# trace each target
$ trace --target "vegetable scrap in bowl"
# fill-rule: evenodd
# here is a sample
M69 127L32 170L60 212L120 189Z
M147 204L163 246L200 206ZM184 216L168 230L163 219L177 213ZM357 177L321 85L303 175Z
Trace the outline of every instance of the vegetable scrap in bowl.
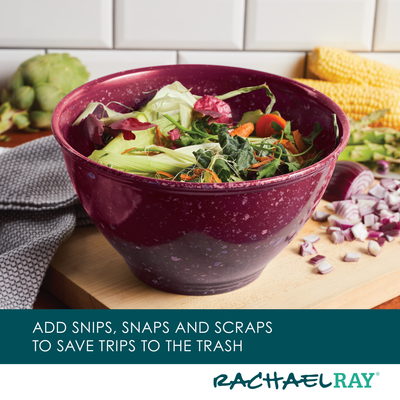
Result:
M62 149L68 172L79 199L95 225L121 256L138 279L159 290L188 295L211 295L229 292L245 286L257 279L265 268L293 239L311 215L314 207L319 201L333 172L338 156L348 142L349 124L343 111L329 98L295 81L256 70L210 65L174 65L150 67L121 72L91 81L66 96L53 112L52 131Z
M266 84L242 88L217 96L192 94L191 90L185 87L180 82L176 81L157 91L153 98L136 110L126 108L126 112L117 112L112 109L110 104L105 105L98 102L89 103L73 125L80 127L88 139L97 147L90 155L89 159L113 169L157 179L209 183L234 182L267 178L300 170L321 160L323 151L319 151L313 143L323 128L316 120L312 132L302 132L291 129L291 121L286 121L274 107L276 98ZM238 122L233 122L231 107L224 100L261 89L271 101L265 110L250 110L244 113ZM334 113L332 123L338 132Z

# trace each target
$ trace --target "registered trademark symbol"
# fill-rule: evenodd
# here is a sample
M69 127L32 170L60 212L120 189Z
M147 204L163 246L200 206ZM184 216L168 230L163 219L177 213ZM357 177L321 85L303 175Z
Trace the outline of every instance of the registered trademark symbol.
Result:
M377 371L376 376L379 376L381 374L378 372Z

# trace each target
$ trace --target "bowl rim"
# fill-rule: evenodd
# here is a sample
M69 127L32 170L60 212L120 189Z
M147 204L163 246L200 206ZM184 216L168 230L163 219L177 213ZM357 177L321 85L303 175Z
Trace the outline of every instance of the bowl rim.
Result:
M132 69L118 72L100 77L78 87L65 96L54 109L51 120L51 128L54 137L63 150L70 154L75 160L79 160L94 168L103 175L111 175L115 178L127 181L162 186L166 188L176 188L200 191L219 190L233 190L271 185L304 178L324 168L329 164L336 160L346 146L350 136L350 123L344 111L331 99L321 92L299 81L259 70L229 66L206 64L171 64ZM342 125L343 134L336 148L328 155L317 163L300 170L277 176L266 178L240 182L203 183L195 182L168 181L139 175L114 169L95 162L77 151L64 138L58 126L59 119L69 100L82 91L88 91L92 87L111 80L124 76L146 72L193 67L202 68L219 68L244 72L263 74L268 85L268 78L283 82L305 91L309 96L323 101L324 105L330 108Z

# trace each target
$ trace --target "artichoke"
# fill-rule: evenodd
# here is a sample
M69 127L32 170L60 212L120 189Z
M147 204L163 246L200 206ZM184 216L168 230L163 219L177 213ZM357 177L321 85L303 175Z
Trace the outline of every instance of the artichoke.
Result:
M61 99L70 92L88 81L89 73L85 67L78 59L66 53L56 53L52 54L39 55L29 59L20 65L16 72L9 79L7 89L3 89L0 110L0 134L13 126L26 131L35 131L41 128L50 128L51 116L54 109Z

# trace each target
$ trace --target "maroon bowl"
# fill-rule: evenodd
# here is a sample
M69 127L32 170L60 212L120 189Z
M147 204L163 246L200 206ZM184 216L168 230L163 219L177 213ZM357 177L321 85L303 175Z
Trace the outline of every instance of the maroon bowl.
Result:
M259 71L229 67L204 65L173 65L140 69L118 73L89 82L70 93L56 107L52 119L52 131L62 149L69 175L79 199L97 227L122 257L136 276L150 286L164 291L189 295L209 295L227 292L243 287L257 278L269 262L287 246L309 218L322 196L330 179L338 157L349 139L349 123L343 111L330 99L316 90L292 80ZM266 179L234 183L189 183L159 180L117 171L89 160L87 156L94 150L93 145L86 140L81 131L71 125L90 101L106 103L113 101L132 107L140 107L157 89L178 80L196 95L218 95L243 87L267 83L277 99L274 110L279 110L284 119L292 121L292 128L308 135L317 121L325 128L317 138L316 147L324 152L323 160L300 171ZM270 101L262 89L227 100L232 109L234 120L238 120L244 112L258 109L265 110ZM336 114L339 131L339 141L336 147L332 113Z

